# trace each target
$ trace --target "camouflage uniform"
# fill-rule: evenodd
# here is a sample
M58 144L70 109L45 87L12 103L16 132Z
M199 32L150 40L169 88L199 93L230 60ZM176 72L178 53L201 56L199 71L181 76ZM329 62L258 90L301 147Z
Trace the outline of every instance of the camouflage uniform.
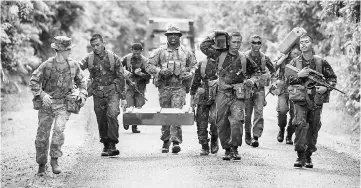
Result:
M277 65L277 60L275 64L275 68L276 72L278 69L278 74L277 79L282 81L284 83L279 90L280 90L280 94L278 96L278 101L277 105L276 110L278 113L278 125L282 131L283 130L284 130L287 124L287 114L289 111L290 117L287 129L287 137L291 140L293 134L295 130L294 126L292 125L292 121L294 117L294 107L293 102L289 101L289 96L287 88L289 86L285 77L285 66L290 63L292 59L288 56L281 65Z
M190 72L194 73L197 63L194 54L189 50L182 45L173 50L166 45L162 46L157 49L151 54L147 63L146 64L146 71L155 77L155 84L158 88L159 94L159 103L162 108L182 108L185 103L186 91L186 87L189 87L188 83L184 80L180 79L181 72ZM162 134L160 139L166 142L169 141L178 143L182 143L182 134L181 125L162 125L161 132ZM174 71L172 75L167 76L159 74L160 70L165 67L169 67L174 66ZM181 65L177 65L175 64L171 65L170 62L180 62Z
M265 90L264 86L261 86L254 90L252 97L250 99L246 100L245 121L245 128L246 134L252 133L251 132L252 124L251 120L253 111L254 109L253 131L253 137L257 137L257 138L261 137L264 127L264 123L263 112L265 97ZM262 57L260 53L258 56L252 56L250 52L248 56L248 57L257 64L257 65L260 69L263 75L264 73L265 75L265 68L261 66L262 62ZM272 63L269 58L265 55L265 65L271 73L275 72L275 70ZM248 54L247 51L246 54Z
M94 105L94 109L97 119L100 138L100 142L105 144L108 143L113 143L115 144L119 142L119 126L117 117L120 113L120 109L119 107L120 103L120 99L125 100L125 85L124 72L123 67L120 61L119 57L114 54L108 54L113 52L104 49L102 53L98 54L92 52L85 57L81 62L81 69L88 69L90 73L90 78L92 79L92 83L89 87L93 90L91 94L93 95ZM113 66L110 60L110 56L114 57Z
M237 59L237 56L230 54L227 49L227 55L221 68L225 68L231 65L231 67L227 70L227 74L223 74L219 77L218 86L218 90L216 98L217 118L216 122L218 130L218 133L223 150L224 148L227 152L233 146L237 147L242 145L243 126L244 118L244 114L245 104L243 99L237 99L233 88L232 84L241 83L248 78L255 74L257 74L259 69L258 66L247 58L246 63L246 74L241 73L242 66L240 60L232 64L230 63ZM215 44L211 36L207 36L202 42L200 46L201 51L208 57L215 59L218 63L218 59L222 53L222 50L217 50L212 46ZM256 80L254 77L252 79Z
M121 61L124 68L131 73L130 77L129 77L131 81L135 83L139 91L144 95L145 93L146 88L146 84L148 84L151 77L145 70L145 64L147 60L146 57L142 56L141 55L142 59L136 59L132 57L132 53L129 54L123 57ZM145 103L145 99L136 91L130 86L128 86L126 92L127 107L134 107L138 108L142 107ZM140 76L135 74L134 71L138 68L140 68L142 73L146 75Z
M66 123L69 120L70 114L67 110L65 102L65 97L73 92L74 81L79 88L80 92L79 97L85 98L87 94L86 89L86 81L84 77L83 72L80 68L78 62L69 58L63 65L57 63L54 56L43 63L34 71L30 80L30 84L31 90L35 97L39 96L42 99L47 94L52 97L52 103L50 108L42 107L39 110L38 115L39 123L35 142L36 150L36 160L38 164L46 164L49 146L49 138L52 125L54 122L53 133L50 148L50 156L53 158L58 158L63 155L61 148L64 143L64 131ZM74 71L74 75L72 75L71 71Z
M315 88L311 88L313 89L309 89L306 102L294 102L295 117L292 122L296 129L295 134L295 151L304 152L311 154L317 150L316 145L317 141L318 133L321 127L321 115L322 111L323 103L316 100L316 93ZM322 73L326 80L330 85L334 85L337 81L337 77L334 72L332 68L326 60L322 60L322 64L321 71L318 72ZM307 67L317 71L316 65L316 62L314 58L310 61L306 61L302 55L292 60L290 64L300 69ZM290 75L292 76L288 76L290 86L291 85L299 84L303 85L309 79L305 78L299 78L296 76ZM329 90L325 95L329 95ZM322 102L328 102L327 100Z
M202 145L208 145L209 140L208 139L207 131L208 123L210 123L210 133L212 142L216 142L218 138L218 134L215 120L214 122L210 116L211 115L211 111L212 106L215 106L215 99L210 97L213 95L210 92L209 87L209 83L216 80L218 78L217 73L217 64L210 58L208 58L199 63L198 70L197 68L195 74L192 85L190 93L192 96L196 95L198 89L201 88L205 90L203 97L199 99L197 106L196 118L197 126L197 131L199 143ZM202 75L201 71L203 64L205 64L204 77ZM212 86L215 87L217 86Z

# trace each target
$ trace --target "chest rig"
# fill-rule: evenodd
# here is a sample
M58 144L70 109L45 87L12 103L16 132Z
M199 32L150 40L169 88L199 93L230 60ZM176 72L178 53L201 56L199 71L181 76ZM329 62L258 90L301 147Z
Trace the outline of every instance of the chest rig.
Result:
M161 59L165 61L162 61L161 63L161 67L163 68L167 68L173 72L173 75L178 76L184 71L185 71L186 65L186 61L187 55L185 50L183 46L179 46L176 50L170 50L166 45L162 47L163 49L163 51Z
M101 85L108 85L112 83L114 81L115 77L115 55L112 51L106 50L106 55L99 61L98 61L94 64L95 55L92 51L89 55L88 63L88 67L90 74L90 76L93 80ZM108 61L109 67L106 66Z
M58 87L62 88L67 87L70 89L72 89L74 85L74 80L76 72L76 61L75 61L71 59L65 61L67 61L66 68L61 70L57 69L57 66L55 66L56 61L54 56L50 58L44 62L44 70L43 74L44 74L42 85L42 89L45 90L49 86L52 90L56 87ZM70 76L69 73L69 69L70 71ZM66 84L69 83L70 81L70 84Z

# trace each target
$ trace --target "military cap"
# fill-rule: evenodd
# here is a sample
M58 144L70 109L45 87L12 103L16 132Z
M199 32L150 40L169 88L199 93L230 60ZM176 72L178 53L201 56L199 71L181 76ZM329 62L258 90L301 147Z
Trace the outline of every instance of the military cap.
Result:
M66 36L57 36L53 38L55 39L53 43L51 43L51 48L61 51L69 50L70 49L74 47L75 45L72 44L71 38L70 38Z
M181 34L179 27L175 26L177 25L170 24L168 27L167 31L166 31L165 35L173 33L180 34L180 36L182 36L182 32Z

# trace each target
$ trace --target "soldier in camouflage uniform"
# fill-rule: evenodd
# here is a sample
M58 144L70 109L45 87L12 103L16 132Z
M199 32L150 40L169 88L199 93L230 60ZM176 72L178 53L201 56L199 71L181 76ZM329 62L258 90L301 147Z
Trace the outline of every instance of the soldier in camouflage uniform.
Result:
M30 82L31 90L35 97L34 100L34 108L40 111L38 113L39 123L35 142L36 150L36 160L39 165L38 175L43 176L45 173L45 165L47 161L49 146L49 138L52 125L54 122L53 133L50 146L50 153L51 159L50 163L53 173L59 174L61 171L57 159L63 155L61 148L64 143L64 132L65 126L70 116L71 112L67 111L66 98L70 96L74 91L74 83L78 86L79 90L78 98L81 102L80 106L84 105L87 93L86 88L86 81L84 77L83 72L80 68L78 62L70 58L69 57L73 46L70 38L63 36L57 36L51 46L56 52L56 56L50 58L39 66L33 73Z
M255 84L257 80L256 76L259 74L259 70L258 66L243 54L238 51L240 48L242 41L242 35L238 32L232 32L229 38L229 48L222 50L216 49L213 45L215 44L214 37L220 33L226 33L223 31L215 31L212 35L205 38L202 42L200 46L201 51L208 57L216 60L219 78L218 83L218 89L216 98L217 118L216 122L219 136L222 147L225 151L225 155L222 160L228 160L232 159L236 160L240 160L241 158L238 153L238 146L242 146L242 140L244 117L245 101L244 96L238 95L239 91L243 92L246 87L251 88L256 86Z
M159 100L161 108L182 108L185 103L186 90L194 74L197 64L194 54L189 50L180 44L180 38L182 35L178 27L170 24L165 34L167 37L167 44L160 47L151 54L146 65L147 72L155 77L155 86L158 87L159 95ZM162 153L167 153L169 150L170 142L173 142L172 153L178 153L181 149L179 145L182 141L182 132L181 125L162 125L161 131L162 133L161 140L163 140Z
M119 141L119 126L117 117L120 113L119 103L121 99L121 103L122 108L126 107L127 103L125 99L125 80L123 67L118 56L112 52L105 49L103 39L100 34L93 34L90 40L90 43L94 50L90 53L82 60L80 65L83 70L88 69L90 73L91 84L88 84L88 90L89 96L93 95L94 105L94 110L96 115L100 137L100 141L104 146L101 156L111 156L118 155L119 153L115 146Z
M207 133L208 122L210 124L211 146L211 153L214 154L218 152L218 134L216 124L216 122L211 120L210 115L212 106L215 106L215 96L217 84L217 63L212 58L207 58L199 63L199 65L196 70L191 89L190 93L191 95L191 105L193 106L197 105L196 119L198 139L200 144L202 145L202 149L200 155L209 155L209 141Z
M251 36L251 50L245 52L246 56L247 56L258 65L261 71L262 76L257 84L258 88L254 90L251 98L246 101L245 120L245 138L246 144L250 145L254 147L259 147L258 139L262 134L264 126L263 110L265 101L265 86L267 86L267 79L266 66L270 72L274 74L275 70L274 67L270 59L261 52L260 50L262 42L262 38L257 35ZM253 132L253 139L251 134L252 122L251 117L254 109Z
M127 75L132 82L131 84L128 84L126 93L127 107L134 107L140 109L145 103L144 95L146 90L146 84L148 84L151 77L145 70L145 64L147 59L141 54L143 50L143 46L139 43L134 43L131 48L132 52L123 57L121 61L123 66L130 74ZM137 129L137 125L132 125L132 133L139 133L141 132ZM123 124L125 130L129 129L129 125ZM141 92L142 93L138 93L138 91Z
M313 168L313 164L311 158L312 153L317 150L316 146L318 133L321 127L321 116L323 104L328 102L329 96L331 90L327 87L309 84L310 80L306 77L310 74L310 69L314 70L322 74L325 78L326 82L332 86L336 86L337 78L332 68L327 61L318 56L313 54L313 46L312 48L313 39L307 35L300 36L300 47L302 55L292 60L290 64L291 65L301 70L298 74L290 74L286 72L286 76L290 84L289 89L296 92L289 92L289 99L294 101L295 116L292 122L296 129L295 136L295 151L297 151L298 158L294 164L294 167L300 167L304 166L307 168Z
M287 123L287 114L289 111L290 117L287 128L286 143L287 144L293 145L292 136L295 130L293 124L292 126L292 121L294 117L294 111L293 102L289 101L287 88L289 83L286 83L285 74L284 76L285 70L285 65L289 64L291 60L299 56L301 52L299 48L299 44L295 44L291 49L288 54L284 54L278 59L274 65L277 72L278 69L277 82L277 89L276 87L278 97L278 101L276 109L278 113L278 125L280 129L277 136L277 140L282 143L284 139L284 134Z

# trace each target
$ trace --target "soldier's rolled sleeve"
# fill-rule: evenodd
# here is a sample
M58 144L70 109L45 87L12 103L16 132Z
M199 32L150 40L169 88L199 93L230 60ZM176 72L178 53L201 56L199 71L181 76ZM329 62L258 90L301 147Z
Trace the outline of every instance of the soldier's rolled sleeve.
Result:
M123 100L125 100L126 96L125 95L125 87L126 83L125 72L121 62L118 56L116 55L114 56L115 60L115 68L117 77L119 80L120 86L120 90L122 90L118 93L120 93L120 98Z
M222 53L211 46L215 44L215 43L212 38L211 36L207 36L201 43L200 45L200 49L204 55L205 54L208 58L209 57L213 59L217 59L220 55Z
M194 74L198 64L195 56L192 52L189 52L187 60L187 63L186 64L190 66L188 66L189 68L189 73L190 71L193 75Z
M74 82L75 82L79 89L80 95L79 93L80 97L84 98L88 95L87 90L86 77L85 79L84 73L81 69L80 64L78 63L76 63L76 73L74 78Z
M160 50L156 50L156 51L152 53L149 57L148 61L147 61L145 66L146 72L150 74L151 75L155 76L158 75L161 69L158 65L160 61Z
M324 76L326 80L330 85L335 86L337 82L337 77L329 63L325 60L323 60L322 65L322 73Z
M196 68L195 73L193 81L190 92L190 95L195 95L197 90L201 84L202 76L201 78L200 68L200 64L197 69Z
M40 96L40 98L42 98L47 94L46 92L42 90L41 83L43 81L44 77L43 72L44 74L45 63L43 63L33 72L29 82L29 85L34 96Z

